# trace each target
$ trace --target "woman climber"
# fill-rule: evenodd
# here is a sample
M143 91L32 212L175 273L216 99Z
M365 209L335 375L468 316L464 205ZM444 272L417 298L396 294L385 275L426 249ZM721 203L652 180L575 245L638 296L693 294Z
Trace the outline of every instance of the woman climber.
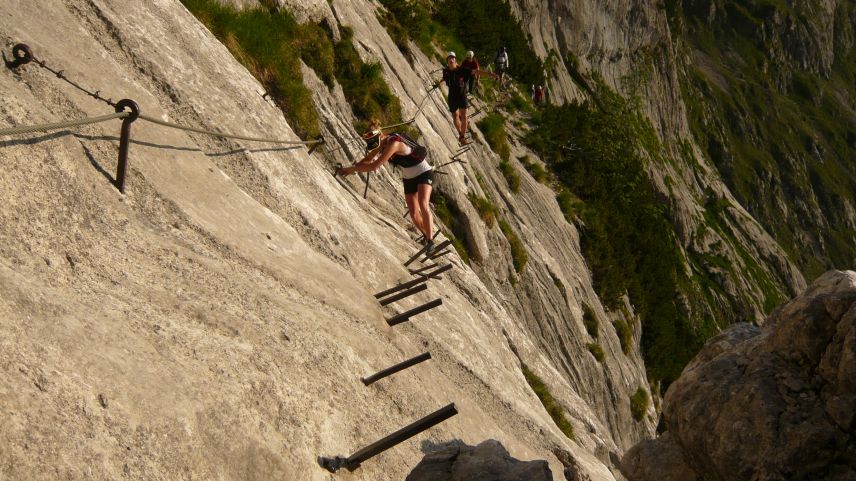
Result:
M412 220L417 229L424 235L427 256L433 249L433 220L429 205L434 177L433 169L426 159L428 153L426 147L420 145L406 134L400 133L384 134L379 127L379 122L373 120L369 129L362 137L366 142L368 151L364 158L352 166L338 169L337 173L344 176L359 172L370 172L378 169L386 162L401 168L406 203Z

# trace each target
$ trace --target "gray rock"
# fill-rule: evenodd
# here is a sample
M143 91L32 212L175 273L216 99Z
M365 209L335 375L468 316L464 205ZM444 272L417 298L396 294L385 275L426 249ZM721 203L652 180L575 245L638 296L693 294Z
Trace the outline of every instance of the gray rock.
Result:
M506 449L497 440L487 440L476 446L462 445L447 446L427 454L407 477L405 481L550 481L554 480L546 460L528 461L520 461L511 457Z
M668 431L658 439L642 442L627 452L622 461L622 472L632 481L673 479L678 480L849 480L856 479L856 432L853 413L856 403L856 273L832 271L815 281L804 294L776 310L761 329L740 324L711 339L667 392L663 411Z

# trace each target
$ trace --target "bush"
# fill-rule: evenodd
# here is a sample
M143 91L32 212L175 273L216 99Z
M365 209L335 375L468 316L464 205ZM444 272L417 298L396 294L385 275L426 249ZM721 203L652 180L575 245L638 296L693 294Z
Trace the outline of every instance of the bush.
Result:
M185 7L195 15L265 87L271 98L284 113L293 129L302 138L314 138L320 134L319 120L312 99L311 92L303 85L299 59L303 59L308 64L323 64L324 37L319 38L316 27L299 25L286 10L272 12L264 8L256 8L239 11L232 7L222 5L215 0L181 0ZM315 39L319 46L308 45L304 38Z
M371 63L367 64L362 61L353 45L353 32L350 28L341 27L341 40L334 47L336 62L336 77L341 86L354 114L358 121L355 127L358 131L363 131L368 127L369 119L379 119L383 125L400 123L402 119L400 102L393 94L383 78L383 70L381 65L377 63Z
M633 342L633 334L631 328L624 319L618 318L613 324L623 352L629 355Z
M573 224L574 221L578 214L577 206L581 205L581 201L577 198L566 188L561 188L556 197L557 202L567 222Z
M448 229L444 233L458 253L464 262L469 263L469 255L467 246L460 238L466 238L466 234L463 227L457 220L461 218L461 213L454 201L448 198L438 189L433 192L434 209L437 217Z
M599 322L597 316L589 305L583 302L583 320L586 330L591 337L596 339L599 335Z
M473 192L468 196L470 201L479 213L479 214L482 219L489 227L493 227L495 223L498 211L491 201L485 198L477 196Z
M683 368L703 344L704 335L696 330L687 312L679 309L676 299L681 287L679 280L685 279L682 257L671 221L668 205L660 201L639 151L642 146L655 145L656 139L651 138L650 125L633 106L600 83L597 92L600 108L588 103L544 106L533 130L527 135L526 142L544 160L568 193L560 190L556 199L568 219L578 214L585 227L581 232L581 246L591 269L597 293L607 308L616 309L622 302L622 296L627 294L642 320L642 347L649 378L668 382L677 378Z
M510 162L504 160L499 163L500 170L505 178L509 186L510 190L514 193L518 193L520 189L520 179L519 175L516 170Z
M648 393L644 388L640 387L630 398L631 411L633 418L637 421L641 421L644 417L647 411L650 401Z
M486 141L493 151L497 153L503 161L508 161L510 157L510 147L508 143L506 130L504 125L505 119L499 114L494 112L489 114L477 122L477 125L482 132Z
M504 219L500 219L499 224L502 231L510 245L511 252L514 269L518 273L522 272L528 260L528 254L524 245L512 228Z
M589 351L595 358L598 362L603 363L605 359L605 355L603 349L599 344L595 343L587 343L586 346Z
M549 391L542 379L530 370L525 364L521 362L521 368L527 382L535 393L559 429L570 439L574 439L573 427L565 416L561 407Z
M520 161L536 181L543 184L547 184L549 181L549 173L542 164L532 160L528 155L519 158Z

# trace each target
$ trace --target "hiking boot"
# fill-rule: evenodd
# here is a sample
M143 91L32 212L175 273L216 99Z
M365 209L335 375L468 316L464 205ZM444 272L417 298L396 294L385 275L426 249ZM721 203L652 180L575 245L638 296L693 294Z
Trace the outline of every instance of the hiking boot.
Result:
M425 257L430 257L433 253L434 247L434 243L433 239L431 240L427 240L425 244L425 249L424 253Z

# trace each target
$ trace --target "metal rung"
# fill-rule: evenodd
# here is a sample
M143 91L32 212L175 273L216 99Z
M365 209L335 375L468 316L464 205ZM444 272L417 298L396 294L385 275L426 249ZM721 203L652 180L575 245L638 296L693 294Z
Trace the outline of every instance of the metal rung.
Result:
M376 299L380 299L400 290L407 289L429 280L432 278L437 278L439 274L447 271L454 267L452 264L446 264L433 271L421 274L419 278L417 279L406 282L381 292L375 294Z
M363 462L436 425L458 414L457 407L452 403L418 420L345 458L337 456L332 458L326 457L318 457L319 465L331 472L335 472L344 467L350 471L357 469Z
M399 314L388 319L387 320L388 325L393 326L407 321L412 317L419 314L439 306L442 304L442 299L439 298L419 306Z
M425 361L431 359L431 355L429 351L402 362L380 371L370 376L360 379L367 386L381 379L389 376L403 370Z
M427 289L427 283L421 283L421 284L393 296L379 300L380 306L385 306L391 303L405 298Z

